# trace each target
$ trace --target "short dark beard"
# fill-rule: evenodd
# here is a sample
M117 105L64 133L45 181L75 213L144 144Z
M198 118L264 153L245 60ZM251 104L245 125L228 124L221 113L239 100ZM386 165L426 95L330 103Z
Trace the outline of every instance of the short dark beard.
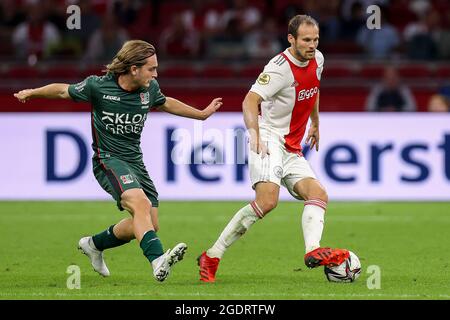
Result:
M294 53L294 57L298 57L301 59L297 59L302 62L306 62L312 59L308 59L303 56L300 51L295 48L294 46L294 48L290 47L293 49Z
M299 60L302 62L306 62L310 60L310 59L305 58L301 53L299 50L295 50L297 55L301 58Z

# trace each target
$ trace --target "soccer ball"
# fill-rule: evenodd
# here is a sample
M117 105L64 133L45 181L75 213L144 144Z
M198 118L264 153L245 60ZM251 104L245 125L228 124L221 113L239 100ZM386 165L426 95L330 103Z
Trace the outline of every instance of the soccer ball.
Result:
M356 280L360 276L361 270L361 264L359 258L353 252L349 251L349 257L341 264L337 266L331 267L324 266L324 272L327 279L332 282L352 282Z

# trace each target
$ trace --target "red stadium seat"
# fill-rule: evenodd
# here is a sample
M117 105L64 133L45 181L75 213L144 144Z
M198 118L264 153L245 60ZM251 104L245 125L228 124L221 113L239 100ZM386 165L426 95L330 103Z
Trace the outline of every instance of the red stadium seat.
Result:
M99 65L97 66L90 66L81 70L80 73L79 72L81 78L85 78L91 75L95 75L99 76L104 75L104 72L101 71L107 68L104 66Z
M259 9L261 14L264 14L267 8L266 7L266 1L254 0L248 0L247 3L248 6L252 6L258 9Z
M158 23L163 29L172 23L172 17L190 8L188 2L186 1L175 0L173 1L161 1L161 3L159 9L159 23Z
M196 70L192 67L188 65L184 65L186 66L171 66L167 67L157 73L163 78L192 78L196 76Z
M3 41L1 46L0 47L0 57L7 56L13 56L14 54L14 47L11 41Z
M368 66L363 66L359 73L361 77L365 78L374 79L378 79L382 78L384 71L384 70L386 66L384 65L366 65Z
M169 17L174 14L182 12L185 10L190 9L190 8L189 4L185 1L181 0L174 0L170 1L163 1L160 6L160 13L162 17Z
M420 77L422 78L431 77L431 70L429 69L427 65L417 64L413 64L415 65L403 65L398 67L398 71L400 76L406 78L413 78Z
M202 71L201 69L199 76L203 78L231 78L233 77L235 73L232 67L231 66L221 65L206 65Z
M370 89L358 86L347 86L345 87L327 87L321 88L320 103L320 110L330 112L359 112L364 111L366 100Z
M133 23L127 27L127 31L131 38L138 39L151 39L159 37L161 31L159 26L154 25L153 20L153 13L151 3L147 3L142 5L139 9L139 13Z
M436 77L440 78L444 78L448 80L450 77L450 65L442 65L438 66L435 72L436 76Z
M331 43L320 45L319 50L324 53L325 57L328 54L337 54L344 55L355 54L359 54L363 53L363 51L361 47L353 41L348 41L344 40Z
M409 9L409 4L410 0L398 0L396 1L392 1L390 5L387 8L387 14L390 19L390 23L396 27L402 33L404 29L408 24L417 20L416 14Z
M21 66L16 66L18 67L13 67L7 70L3 75L3 77L10 79L28 79L37 78L39 74L39 70L35 67Z
M241 68L238 72L239 77L245 78L249 78L256 79L263 70L265 68L261 65L256 66L252 65L249 65L251 66L245 66Z
M53 66L40 70L40 77L46 78L63 79L79 79L81 75L80 74L80 70L77 66L73 65L56 65L58 66Z
M335 66L331 65L329 66L325 66L324 70L323 71L323 76L327 77L328 78L336 78L351 77L353 74L353 69L352 71L349 67L343 66Z

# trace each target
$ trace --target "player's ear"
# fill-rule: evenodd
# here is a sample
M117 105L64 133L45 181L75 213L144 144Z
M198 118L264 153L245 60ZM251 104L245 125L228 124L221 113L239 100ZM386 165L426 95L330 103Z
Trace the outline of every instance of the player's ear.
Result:
M292 34L288 34L287 38L288 42L292 45L295 43L295 39L293 35Z
M138 69L136 65L132 65L130 68L130 71L131 75L136 76L137 72L137 68Z

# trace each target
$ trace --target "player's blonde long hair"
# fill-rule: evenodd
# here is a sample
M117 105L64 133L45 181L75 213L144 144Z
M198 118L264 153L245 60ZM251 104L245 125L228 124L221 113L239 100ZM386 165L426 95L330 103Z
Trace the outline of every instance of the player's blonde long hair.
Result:
M105 70L107 73L111 73L115 75L119 75L128 73L133 65L140 67L146 64L146 59L151 56L155 54L155 50L154 46L149 43L145 41L139 40L131 40L124 43L122 47L115 56L110 64L107 65Z

